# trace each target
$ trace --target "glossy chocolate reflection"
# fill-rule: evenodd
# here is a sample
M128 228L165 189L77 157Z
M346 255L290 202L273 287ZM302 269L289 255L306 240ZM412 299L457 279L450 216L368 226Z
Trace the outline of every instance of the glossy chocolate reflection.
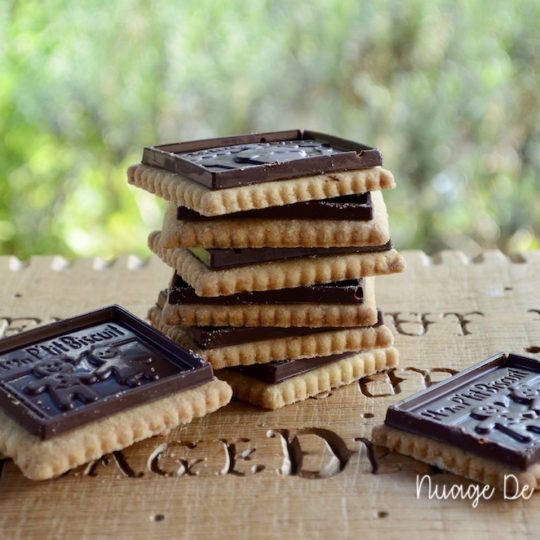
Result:
M315 328L305 327L293 327L287 328L273 327L184 327L186 332L197 346L202 349L206 349L236 345L274 339L303 336L323 333L328 332L341 331L351 329L348 327L319 327ZM366 328L372 328L380 326L383 324L382 312L378 311L378 319L376 324Z
M197 304L220 305L257 304L284 304L307 303L338 304L351 304L355 305L364 303L364 288L365 282L363 278L339 282L309 286L261 291L244 292L226 296L206 297L198 296L193 288L177 274L175 274L168 292L168 304Z
M227 220L260 219L331 220L344 220L367 221L373 219L373 206L370 192L356 195L349 195L327 199L310 201L281 206L276 206L260 209L237 212L231 214L216 216L204 216L195 211L180 205L177 210L177 220L196 222L211 222Z
M286 360L248 366L242 367L232 368L245 374L255 379L272 384L276 384L293 377L299 375L312 371L318 368L358 354L359 353L355 353L348 352L340 354L292 360Z
M218 249L205 249L200 247L188 248L192 255L198 259L209 268L215 270L239 267L254 264L279 260L309 257L321 257L345 254L357 254L374 253L387 251L392 249L392 244L390 241L385 244L376 246L348 247L316 248L254 248Z
M382 157L379 150L348 140L317 132L298 130L292 130L195 141L146 147L143 153L142 163L180 174L211 189L220 189L284 179L334 172L369 168L382 165Z

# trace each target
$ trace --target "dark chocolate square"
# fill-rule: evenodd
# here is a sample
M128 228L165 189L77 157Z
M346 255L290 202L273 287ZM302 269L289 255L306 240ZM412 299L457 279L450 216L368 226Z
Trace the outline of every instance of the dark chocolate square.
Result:
M300 130L291 130L169 144L146 147L143 152L142 163L177 173L211 189L222 189L238 186L326 173L367 168L382 165L382 157L379 150L358 143L317 132Z
M172 305L177 304L237 305L242 304L289 304L308 303L331 304L347 304L358 305L364 303L364 294L365 280L361 278L353 280L308 286L260 291L243 292L225 296L206 297L198 296L193 288L176 273L172 277L171 285L168 291L168 303Z
M237 212L224 216L205 216L193 210L183 206L177 207L177 219L189 222L212 222L232 219L237 220L257 219L288 220L344 220L369 221L373 219L373 207L371 193L366 193L340 196L327 199L306 201L280 206L273 206L265 208Z
M302 358L291 360L284 360L232 368L256 379L271 384L277 384L291 378L314 370L326 365L334 363L357 354L355 351L331 355L306 358Z
M277 339L298 336L298 337L330 332L342 331L353 327L280 327L193 327L185 327L185 331L198 348L209 349L219 347L223 347L272 339ZM383 324L382 312L378 311L378 318L376 323L370 328L375 328Z
M111 306L106 308L35 329L0 341L0 407L11 417L31 433L46 439L93 421L138 405L164 397L168 394L202 384L212 379L213 373L210 364L173 342L145 323L118 306Z
M496 460L506 465L526 469L540 459L540 360L517 355L500 353L437 384L389 407L384 423L392 427L441 441L489 459Z
M316 248L253 248L217 248L207 249L200 247L188 248L189 252L209 268L214 270L239 267L266 262L278 261L289 259L311 257L322 257L338 255L374 253L392 250L392 244L389 240L386 244L380 245Z

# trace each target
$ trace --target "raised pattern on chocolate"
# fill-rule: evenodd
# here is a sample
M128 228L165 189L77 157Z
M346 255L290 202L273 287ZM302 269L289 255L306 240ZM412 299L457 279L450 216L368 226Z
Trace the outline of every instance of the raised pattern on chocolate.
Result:
M396 404L389 407L385 422L389 426L438 440L496 461L525 470L540 459L540 360L511 354L498 354Z
M41 327L0 341L0 407L11 417L31 433L46 439L106 416L146 402L161 398L167 394L211 381L213 374L209 364L171 341L155 330L118 306L111 306L97 311Z

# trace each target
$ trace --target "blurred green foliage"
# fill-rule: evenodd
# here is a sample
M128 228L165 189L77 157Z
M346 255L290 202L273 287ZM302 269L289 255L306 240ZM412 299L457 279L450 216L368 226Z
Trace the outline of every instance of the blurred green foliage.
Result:
M316 0L306 1L118 0L110 3L99 0L2 0L0 6L0 252L24 257L41 253L112 256L123 253L144 253L147 232L159 227L163 201L127 186L124 169L140 159L143 145L247 132L305 127L334 133L380 147L398 182L398 189L388 195L394 239L400 248L421 248L429 252L447 247L471 250L497 246L508 252L540 247L540 32L540 2Z

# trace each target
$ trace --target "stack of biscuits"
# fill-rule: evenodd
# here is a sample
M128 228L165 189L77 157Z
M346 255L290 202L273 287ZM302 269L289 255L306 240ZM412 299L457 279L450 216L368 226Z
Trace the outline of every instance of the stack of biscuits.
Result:
M142 163L128 169L129 183L169 200L162 230L149 234L149 248L174 270L172 279L148 314L152 324L174 340L198 353L212 364L217 376L229 382L236 398L273 410L356 381L363 377L397 365L398 359L391 332L384 324L375 299L374 276L400 272L405 266L401 255L392 247L382 190L395 187L393 175L383 168L380 151L354 142L315 132L298 130L153 146L144 149Z

